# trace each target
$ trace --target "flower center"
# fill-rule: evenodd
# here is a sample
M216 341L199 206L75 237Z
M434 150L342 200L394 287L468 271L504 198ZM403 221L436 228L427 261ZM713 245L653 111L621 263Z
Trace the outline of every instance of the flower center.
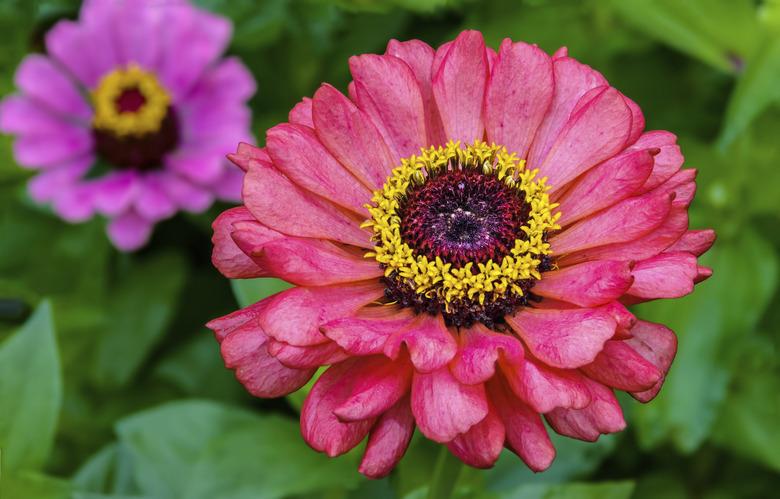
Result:
M153 73L143 70L135 64L131 64L126 67L116 69L103 77L92 94L94 109L92 126L98 154L113 166L121 168L150 169L159 166L165 154L176 147L179 139L178 118L170 105L171 97Z
M449 326L466 327L478 321L495 328L503 321L503 316L527 304L534 282L541 278L541 272L551 267L550 247L546 240L547 231L560 228L555 224L560 215L551 213L557 205L550 202L544 179L536 180L536 170L526 170L522 161L502 147L478 141L467 147L451 142L444 147L424 149L420 155L403 160L380 190L376 191L368 208L372 216L362 226L372 228L376 245L366 256L375 258L385 270L386 296L392 301L420 312L443 315Z

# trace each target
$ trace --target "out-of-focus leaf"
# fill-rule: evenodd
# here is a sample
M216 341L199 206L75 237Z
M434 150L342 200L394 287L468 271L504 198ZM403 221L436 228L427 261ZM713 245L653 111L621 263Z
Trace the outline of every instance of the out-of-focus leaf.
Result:
M709 434L723 402L730 374L722 359L722 354L730 345L755 327L775 289L777 277L777 260L772 248L756 233L745 229L736 239L720 241L703 259L704 263L713 267L715 272L711 279L697 286L696 292L682 299L652 302L638 307L638 317L668 325L678 334L679 341L677 357L658 398L648 405L634 407L635 423L642 445L648 448L670 439L681 452L689 453L697 449Z
M414 11L423 12L431 12L439 8L461 2L458 0L454 1L452 0L337 0L335 3L349 10L377 12L385 12L394 8L402 8Z
M588 483L544 484L524 485L500 495L500 499L629 499L632 495L635 486L633 481L618 481L614 482Z
M70 484L66 481L34 472L25 472L9 473L3 472L2 479L0 479L0 496L4 499L71 499L71 489Z
M266 0L259 2L252 0L197 0L198 5L230 18L234 25L234 34L231 44L241 49L255 49L269 44L278 39L284 29L290 0Z
M0 422L0 445L3 469L9 471L40 468L48 458L53 442L62 399L62 385L59 360L50 304L45 300L23 327L0 345Z
M773 102L777 101L780 97L780 86L777 79L780 74L780 35L773 35L766 38L748 63L744 72L740 76L728 103L722 129L718 140L720 147L724 148L733 142L736 137L745 130L752 121Z
M722 70L733 72L740 70L744 60L752 54L760 31L755 7L750 0L687 0L683 2L675 0L613 0L612 4L615 11L645 33L681 51L698 58Z
M233 292L240 307L246 307L255 303L266 297L291 287L291 285L282 280L271 278L260 278L256 279L238 279L230 281Z
M132 460L127 449L120 444L112 443L103 448L85 462L74 476L72 481L74 489L82 493L99 494L106 494L135 495L138 491L133 478Z
M118 423L117 430L121 444L126 445L134 459L136 481L143 493L161 497L185 497L189 499L253 499L274 498L320 490L352 488L359 478L350 459L329 459L313 451L301 440L298 423L275 416L257 416L249 412L207 401L183 401L172 403L131 416Z
M104 334L100 337L95 364L95 377L97 382L106 386L119 386L127 382L143 361L150 350L161 337L174 312L185 275L185 263L179 254L167 253L131 266L114 295L110 296L107 308L107 321Z

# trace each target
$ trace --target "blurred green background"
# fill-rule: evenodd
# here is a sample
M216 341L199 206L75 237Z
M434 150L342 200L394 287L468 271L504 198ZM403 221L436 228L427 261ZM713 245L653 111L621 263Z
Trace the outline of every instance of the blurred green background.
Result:
M643 107L649 129L666 129L678 134L689 167L699 168L698 194L692 208L692 228L715 227L720 239L703 260L716 274L685 299L642 305L637 312L645 319L667 323L680 335L679 354L659 398L645 406L623 399L629 430L589 444L555 437L559 457L549 471L533 476L515 456L507 453L492 470L462 472L456 492L460 497L511 498L776 498L780 487L780 296L777 291L780 210L780 0L496 0L199 0L200 5L233 19L236 34L229 52L241 56L257 78L259 90L253 101L255 131L261 144L265 129L286 119L288 110L325 80L345 90L349 55L383 51L388 40L418 38L437 46L465 28L479 29L494 48L505 37L536 43L550 52L565 44L571 55L603 72L610 82ZM24 186L30 174L14 165L8 136L0 144L0 491L2 499L53 498L220 499L296 497L357 498L423 498L438 448L418 437L391 478L370 482L356 473L357 452L331 461L307 448L298 434L297 409L301 396L269 401L250 398L222 365L216 342L202 324L280 288L280 283L228 282L210 266L210 222L225 205L199 216L181 215L158 226L150 246L135 255L119 254L108 245L101 221L69 226L27 199ZM78 0L1 0L0 5L0 94L13 91L12 73L25 53L41 49L42 34L59 18L77 16Z

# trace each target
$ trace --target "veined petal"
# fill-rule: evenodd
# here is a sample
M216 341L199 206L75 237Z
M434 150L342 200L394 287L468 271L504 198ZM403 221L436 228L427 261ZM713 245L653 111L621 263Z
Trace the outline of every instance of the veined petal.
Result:
M261 268L236 245L231 235L234 230L233 223L241 221L249 221L254 222L254 218L244 206L228 209L218 216L212 225L214 231L212 242L214 246L212 254L212 263L222 274L231 279L242 278L255 278L269 275Z
M544 273L542 279L535 284L533 292L538 295L575 304L584 307L591 307L605 304L621 297L631 287L633 280L631 271L632 263L624 261L593 261L567 267L554 271Z
M450 366L453 375L461 382L467 384L477 384L486 382L495 374L496 366L500 356L504 357L509 364L520 364L523 359L523 349L519 340L508 335L493 332L480 324L476 324L470 328L460 331L458 352Z
M335 409L334 413L343 421L354 421L377 417L389 409L405 395L409 392L412 374L412 367L405 361L393 361L383 356L369 356L358 359L352 374L357 378L350 393L344 402Z
M359 471L370 478L381 478L387 475L400 460L407 449L414 431L414 419L411 409L409 397L404 397L381 416L371 431L363 458L360 464Z
M634 398L643 403L649 402L657 395L664 381L665 376L671 365L677 350L677 339L673 331L662 325L644 321L638 321L631 331L632 337L625 342L645 359L656 367L662 374L661 379L651 388L644 391L630 393Z
M417 371L422 372L429 372L437 370L446 365L455 355L457 351L457 344L452 334L447 328L441 315L431 316L425 314L420 316L410 324L390 337L385 344L384 351L387 356L393 359L398 358L403 345L407 347L411 360Z
M678 298L686 295L693 291L694 281L698 273L696 256L686 252L673 252L669 253L663 253L651 258L638 262L632 272L634 281L627 294L646 299L667 298Z
M502 364L502 372L515 395L538 413L546 413L556 408L582 408L590 404L590 394L587 383L583 379L583 375L575 370L567 370L552 368L529 357L522 362L513 364L507 362Z
M625 427L625 421L623 417L622 410L612 390L597 382L585 378L588 385L591 397L591 403L583 409L569 409L559 408L547 413L545 417L552 428L559 434L586 441L596 441L600 435L622 431Z
M494 408L489 405L488 415L464 433L456 437L446 445L450 451L467 465L478 468L488 468L493 466L499 457L504 446L505 434L504 424Z
M607 386L626 391L642 391L652 388L664 375L651 363L646 360L627 343L628 340L622 341L611 340L607 342L602 350L592 363L581 368L590 378Z

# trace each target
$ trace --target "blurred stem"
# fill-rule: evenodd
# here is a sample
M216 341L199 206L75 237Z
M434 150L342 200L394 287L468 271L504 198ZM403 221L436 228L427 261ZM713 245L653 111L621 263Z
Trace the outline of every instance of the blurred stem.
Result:
M450 453L446 446L442 445L440 449L427 497L429 499L449 499L451 496L462 468L462 462Z

